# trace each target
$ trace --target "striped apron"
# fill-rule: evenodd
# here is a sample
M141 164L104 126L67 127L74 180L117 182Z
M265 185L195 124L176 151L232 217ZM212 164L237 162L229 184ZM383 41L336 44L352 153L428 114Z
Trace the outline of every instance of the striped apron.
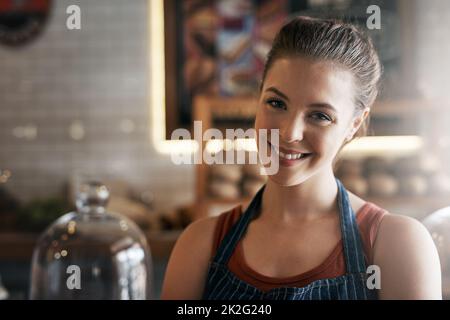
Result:
M340 223L344 250L346 269L346 274L335 278L317 280L304 287L283 287L275 288L265 292L243 281L236 276L227 268L227 264L237 244L245 233L250 221L259 211L265 185L258 191L247 209L229 231L221 242L214 258L210 263L202 299L211 300L293 300L350 299L365 300L378 298L376 289L368 289L367 284L367 276L362 244L354 212L351 207L346 189L338 179L336 179L338 187L338 202L340 217Z

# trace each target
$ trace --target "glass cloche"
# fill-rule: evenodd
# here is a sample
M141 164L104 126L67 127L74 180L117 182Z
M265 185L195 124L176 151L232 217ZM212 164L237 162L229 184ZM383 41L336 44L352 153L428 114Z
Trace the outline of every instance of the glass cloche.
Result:
M77 194L76 203L77 210L66 214L53 223L41 236L33 252L31 278L30 299L112 299L116 300L141 299L152 299L153 272L151 254L145 237L136 224L120 214L107 212L105 208L109 197L109 192L105 185L97 182L90 182L81 185Z
M450 207L446 207L435 212L430 215L423 220L423 223L430 233L434 241L438 251L440 259L442 276L443 299L450 299Z

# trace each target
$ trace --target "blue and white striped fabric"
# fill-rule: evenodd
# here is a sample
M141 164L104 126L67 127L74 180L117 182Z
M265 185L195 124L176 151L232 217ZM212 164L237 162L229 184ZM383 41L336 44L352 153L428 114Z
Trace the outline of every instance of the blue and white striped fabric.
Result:
M204 292L203 299L212 300L324 300L350 300L359 300L378 299L377 290L367 288L367 275L362 244L356 220L355 214L350 205L347 192L341 182L336 178L339 192L338 200L342 238L343 242L346 267L346 274L335 278L317 280L304 287L280 287L265 292L241 280L228 269L227 264L237 244L245 232L251 219L259 210L265 185L260 189L245 212L241 216L222 241L213 260L210 264Z

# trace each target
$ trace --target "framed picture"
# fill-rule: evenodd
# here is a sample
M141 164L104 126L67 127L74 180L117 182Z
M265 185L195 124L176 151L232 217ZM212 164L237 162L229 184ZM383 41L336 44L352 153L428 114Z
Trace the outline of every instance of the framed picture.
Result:
M166 137L170 137L172 131L177 128L191 129L192 120L192 99L197 95L232 96L241 96L250 95L256 92L265 59L274 36L289 15L290 7L290 0L273 1L267 0L188 0L184 1L174 0L165 0L165 35L166 47L165 51L166 77Z

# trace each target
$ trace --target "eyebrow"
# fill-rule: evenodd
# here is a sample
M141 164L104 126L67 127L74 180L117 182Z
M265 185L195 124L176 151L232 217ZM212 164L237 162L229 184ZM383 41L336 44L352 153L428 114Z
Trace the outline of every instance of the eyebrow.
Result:
M265 91L269 91L273 92L279 96L283 98L287 101L289 102L289 98L283 93L276 88L274 87L270 87Z
M331 110L335 112L337 112L337 110L331 105L327 103L323 102L318 102L320 103L313 103L308 106L311 107L322 108ZM285 94L276 88L274 87L270 87L265 90L273 92L279 96L283 98L288 102L290 102L290 101L286 94Z

